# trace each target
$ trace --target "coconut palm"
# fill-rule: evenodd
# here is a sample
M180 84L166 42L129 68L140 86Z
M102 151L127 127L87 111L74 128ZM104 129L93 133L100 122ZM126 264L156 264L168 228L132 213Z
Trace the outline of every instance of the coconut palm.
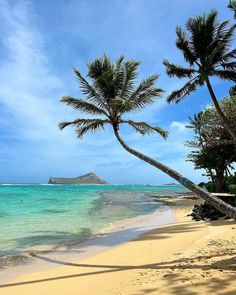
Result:
M230 26L229 28L229 21L225 21L221 23L217 23L217 11L212 10L208 15L198 16L194 18L190 18L187 22L186 26L188 33L179 27L176 28L177 37L176 44L177 48L181 50L186 61L189 65L189 67L184 67L170 63L167 59L163 61L164 65L166 66L167 74L171 77L175 76L179 78L189 78L186 84L180 89L174 91L168 96L167 100L169 103L174 101L177 103L181 101L184 97L190 94L201 86L206 84L212 100L216 109L220 116L223 124L228 131L235 142L236 142L236 135L229 121L222 110L215 94L210 81L210 77L217 77L221 79L236 82L236 49L229 50L233 37L234 32L236 25Z
M230 8L234 13L234 17L236 20L236 0L231 0L230 2L229 0L228 8Z
M115 64L111 62L107 56L95 60L88 65L88 70L87 79L82 76L80 72L75 68L74 71L79 81L80 87L86 99L79 99L68 96L62 97L61 101L83 113L98 117L88 118L80 118L70 122L64 122L59 124L59 128L62 129L70 125L75 127L78 138L82 138L86 133L98 131L102 129L107 125L111 125L117 139L124 149L135 156L144 161L159 169L170 176L189 189L202 197L211 204L227 215L236 219L236 209L228 204L210 194L177 172L163 164L135 150L127 145L120 136L120 127L126 123L137 132L142 135L156 133L166 139L168 133L159 127L154 127L144 122L140 122L124 119L124 114L142 109L154 102L154 99L160 97L163 91L159 88L155 88L155 83L158 79L158 75L153 75L143 80L135 87L135 83L139 62L132 60L125 61L122 55Z

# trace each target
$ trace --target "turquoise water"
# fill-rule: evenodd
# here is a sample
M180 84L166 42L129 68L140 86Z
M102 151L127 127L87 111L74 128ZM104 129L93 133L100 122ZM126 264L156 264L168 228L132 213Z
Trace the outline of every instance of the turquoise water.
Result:
M133 186L91 185L0 185L0 259L7 256L16 256L33 251L49 250L62 245L70 245L85 240L94 235L103 229L119 221L139 215L150 214L159 208L160 204L154 200L154 196L171 195L178 193L186 192L186 189L180 186Z

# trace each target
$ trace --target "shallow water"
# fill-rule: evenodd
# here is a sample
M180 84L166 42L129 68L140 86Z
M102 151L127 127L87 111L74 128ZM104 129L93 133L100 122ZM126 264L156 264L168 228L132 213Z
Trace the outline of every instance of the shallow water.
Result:
M0 259L7 256L10 257L24 254L33 251L43 251L52 249L59 246L73 244L86 240L103 229L118 222L135 216L151 214L161 206L153 196L174 195L187 191L181 186L157 186L91 185L0 185Z

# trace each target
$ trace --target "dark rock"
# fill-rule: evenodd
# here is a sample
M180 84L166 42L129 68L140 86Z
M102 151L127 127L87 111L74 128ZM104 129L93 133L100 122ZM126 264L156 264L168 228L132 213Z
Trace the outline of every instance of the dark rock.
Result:
M192 218L192 219L197 221L204 220L217 220L220 218L225 218L226 216L222 213L207 203L205 202L204 204L196 205L194 207L191 214L188 215L193 217Z

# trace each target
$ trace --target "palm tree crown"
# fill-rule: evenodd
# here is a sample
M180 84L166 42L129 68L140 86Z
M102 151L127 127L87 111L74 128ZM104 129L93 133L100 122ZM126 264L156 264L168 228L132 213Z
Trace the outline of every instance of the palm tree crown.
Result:
M158 133L166 139L168 133L161 128L151 126L145 122L138 122L130 120L123 120L124 113L135 111L153 103L154 99L159 97L164 90L154 87L159 75L153 75L140 82L138 86L135 86L135 81L137 77L137 70L140 63L134 60L130 60L124 61L124 56L122 56L113 64L105 54L103 57L96 59L88 65L88 72L87 76L90 80L85 79L78 70L74 68L74 71L79 81L80 87L87 99L79 99L68 96L62 97L61 101L84 113L99 116L99 118L84 119L82 118L69 122L63 122L58 125L61 130L67 126L72 125L76 127L77 137L82 138L87 132L94 132L104 128L106 124L111 124L114 129L118 130L120 124L128 124L137 132L143 135L153 133Z
M236 20L236 0L230 0L228 5L228 9L229 7L234 13L234 17Z
M188 68L173 64L166 60L163 61L169 76L175 76L179 78L189 78L190 80L180 89L173 92L168 96L167 101L170 102L174 101L178 102L183 98L188 95L206 82L208 82L211 75L226 80L236 82L236 64L235 60L236 56L236 49L230 50L229 51L236 25L229 26L229 21L225 21L221 23L217 23L217 11L213 10L209 14L188 19L186 26L188 33L179 27L177 27L176 32L177 36L176 45L182 52L186 62L190 65Z

